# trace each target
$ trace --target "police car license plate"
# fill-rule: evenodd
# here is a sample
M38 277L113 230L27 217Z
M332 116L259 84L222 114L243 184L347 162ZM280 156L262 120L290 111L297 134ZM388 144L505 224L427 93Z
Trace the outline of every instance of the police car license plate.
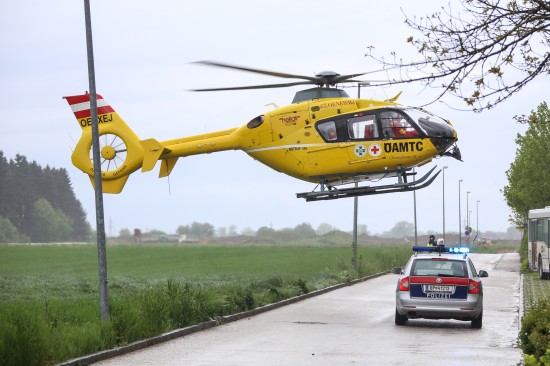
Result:
M455 291L455 286L443 285L435 285L432 284L428 285L423 285L424 289L423 289L425 293L431 292L446 293L454 293Z

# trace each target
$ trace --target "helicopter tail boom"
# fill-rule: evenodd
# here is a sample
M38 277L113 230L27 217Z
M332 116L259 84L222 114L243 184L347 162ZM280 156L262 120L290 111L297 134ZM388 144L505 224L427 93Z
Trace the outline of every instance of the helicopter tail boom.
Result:
M158 160L162 160L159 177L169 176L179 157L202 154L241 148L242 140L236 128L160 142L154 139L141 140L110 105L105 101L101 95L97 95L98 126L102 187L104 193L120 193L124 186L130 174L141 168L142 172L147 172L154 168ZM82 134L72 154L72 164L89 176L93 186L94 182L94 171L92 153L92 139L90 95L86 94L64 97L71 108L82 130Z

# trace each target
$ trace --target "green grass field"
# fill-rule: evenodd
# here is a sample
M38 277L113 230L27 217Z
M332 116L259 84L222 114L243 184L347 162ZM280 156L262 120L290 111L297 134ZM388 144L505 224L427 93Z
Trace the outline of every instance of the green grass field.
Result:
M3 246L0 252L0 365L47 365L149 337L216 317L235 313L370 274L381 272L405 264L411 253L409 247L360 247L358 272L351 267L352 251L349 247L266 246L210 246L156 245L140 246L120 245L107 247L110 306L110 321L102 323L99 319L97 250L94 245Z
M325 286L323 273L350 270L352 253L351 248L338 247L334 248L278 246L192 246L160 245L140 246L120 245L107 248L107 260L110 289L114 296L132 289L144 288L159 281L170 279L204 286L230 283L274 276L307 279L313 287ZM47 246L0 246L0 301L66 298L84 297L96 292L98 279L97 250L94 245L51 245ZM359 248L363 275L385 270L406 260L410 252L395 247L390 250L396 254L388 256L385 248Z

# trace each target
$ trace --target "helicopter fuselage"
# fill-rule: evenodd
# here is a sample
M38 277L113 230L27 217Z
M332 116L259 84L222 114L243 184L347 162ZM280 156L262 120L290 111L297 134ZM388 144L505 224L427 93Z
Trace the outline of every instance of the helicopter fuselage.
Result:
M451 123L420 109L404 107L390 101L355 99L343 97L306 100L272 110L252 119L241 127L159 142L153 138L141 140L106 101L98 94L98 127L99 131L102 187L105 193L120 193L130 174L141 168L143 172L152 170L160 159L161 163L159 178L169 175L180 157L230 150L242 150L252 157L275 170L302 180L330 186L402 175L411 168L425 164L437 156L448 155L461 159L457 148L450 150L457 140L457 135ZM91 158L92 144L90 96L86 94L66 97L82 130L82 135L73 152L72 159L74 165L89 176L93 184L94 169Z
M178 157L235 149L243 150L252 157L275 170L305 181L332 184L347 183L355 179L364 180L379 179L400 170L423 165L435 157L444 153L458 140L456 132L450 123L418 109L401 107L391 102L345 98L330 98L305 101L274 109L253 119L242 127L208 134L161 142L162 146L171 151L161 155L159 159L174 159Z

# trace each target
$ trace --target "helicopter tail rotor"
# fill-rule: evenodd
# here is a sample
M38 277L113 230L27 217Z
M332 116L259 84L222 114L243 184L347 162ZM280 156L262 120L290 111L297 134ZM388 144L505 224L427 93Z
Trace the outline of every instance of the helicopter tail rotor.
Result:
M134 172L141 167L143 172L152 170L160 156L166 149L155 139L141 140L137 136L111 106L101 96L97 95L99 142L102 183L103 193L120 193L124 186L130 174ZM94 184L94 170L92 154L92 142L90 96L87 92L86 94L64 97L70 106L82 130L82 134L72 154L72 163L83 172L89 175L92 185Z

